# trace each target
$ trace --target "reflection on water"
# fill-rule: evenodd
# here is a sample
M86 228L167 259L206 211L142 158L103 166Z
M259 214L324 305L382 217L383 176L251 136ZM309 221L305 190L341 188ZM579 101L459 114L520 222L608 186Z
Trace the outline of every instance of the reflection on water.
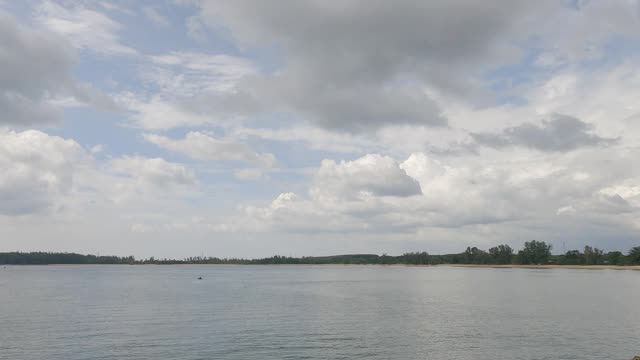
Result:
M30 266L0 268L0 359L393 359L629 359L640 351L640 271L587 270L484 269L436 267L314 266Z

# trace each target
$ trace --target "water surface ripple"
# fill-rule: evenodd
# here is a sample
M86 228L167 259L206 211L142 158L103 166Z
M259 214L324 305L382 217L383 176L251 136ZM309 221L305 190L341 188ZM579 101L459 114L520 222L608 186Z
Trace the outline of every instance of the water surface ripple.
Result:
M114 266L13 266L0 269L0 359L52 360L137 359L236 359L240 360L293 359L528 359L629 359L640 352L640 271L547 269L491 269L440 267L325 266Z

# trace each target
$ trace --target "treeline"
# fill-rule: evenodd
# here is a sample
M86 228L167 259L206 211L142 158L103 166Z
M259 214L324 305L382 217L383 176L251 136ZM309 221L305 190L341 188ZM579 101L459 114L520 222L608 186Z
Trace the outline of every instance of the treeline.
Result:
M256 259L206 257L191 257L179 260L173 259L157 259L153 257L146 259L136 259L132 256L126 257L85 255L73 253L33 252L28 253L16 252L0 253L0 265L35 265L58 264L155 264L159 265L182 264L228 264L251 265L286 264L306 264L311 265L334 264L374 264L391 265L395 264L410 265L467 264L490 265L500 265L517 264L528 265L532 264L541 265L545 264L566 265L640 265L640 246L632 248L626 254L619 251L606 252L595 247L587 246L582 251L576 250L568 251L564 254L556 255L551 254L552 246L542 241L533 240L525 243L523 248L517 252L508 245L501 245L485 250L470 246L463 253L432 255L426 252L411 252L397 256L369 254L359 254L313 257L290 257L278 255L266 258Z
M465 252L457 254L431 256L431 264L476 264L499 265L515 264L528 265L542 265L546 264L559 265L614 265L618 266L631 265L640 265L640 246L631 249L625 254L619 251L604 252L603 250L589 246L585 246L583 251L577 250L569 250L565 254L551 255L551 245L541 241L531 241L525 243L524 248L516 253L509 245L501 245L484 251L475 247L468 247Z
M75 253L34 252L24 253L22 252L6 252L0 254L0 265L36 265L59 264L135 264L137 260L132 256L127 257L109 256L84 255Z

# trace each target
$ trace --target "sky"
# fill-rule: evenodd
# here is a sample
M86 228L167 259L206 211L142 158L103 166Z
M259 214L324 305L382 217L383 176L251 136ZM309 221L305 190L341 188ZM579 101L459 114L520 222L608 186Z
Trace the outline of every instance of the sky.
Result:
M55 251L178 258L190 256L259 257L274 255L301 256L350 253L461 252L468 246L483 248L505 243L519 249L526 240L551 242L556 253L591 245L607 250L625 250L640 243L640 3L636 0L575 1L427 0L262 1L174 0L132 1L0 0L0 251Z

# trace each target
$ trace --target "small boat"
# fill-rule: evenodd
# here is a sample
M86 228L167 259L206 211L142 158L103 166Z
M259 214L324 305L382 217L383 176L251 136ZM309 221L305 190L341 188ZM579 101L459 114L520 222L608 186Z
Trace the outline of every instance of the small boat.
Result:
M196 279L201 280L202 280L202 277L199 277Z

